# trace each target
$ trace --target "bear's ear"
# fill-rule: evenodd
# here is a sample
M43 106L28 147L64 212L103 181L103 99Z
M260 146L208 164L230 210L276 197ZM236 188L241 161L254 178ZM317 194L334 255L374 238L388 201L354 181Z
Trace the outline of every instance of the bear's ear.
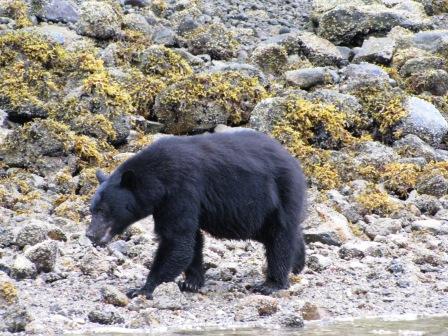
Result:
M102 170L98 169L96 172L96 176L99 183L101 184L106 181L108 177Z
M136 178L135 174L132 170L128 170L123 173L121 177L121 184L120 182L121 187L126 188L131 190L135 188L136 184Z

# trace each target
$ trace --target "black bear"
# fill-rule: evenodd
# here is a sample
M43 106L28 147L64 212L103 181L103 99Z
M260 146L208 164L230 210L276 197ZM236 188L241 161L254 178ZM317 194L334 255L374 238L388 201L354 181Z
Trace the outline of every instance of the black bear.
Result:
M131 224L152 214L155 222L155 232L161 240L144 287L128 292L130 298L143 293L148 299L159 284L172 281L184 271L186 280L179 286L184 291L197 291L204 283L203 254L203 237L202 230L218 238L245 240L252 239L265 245L268 268L265 282L254 287L254 291L266 294L288 287L288 277L290 270L297 274L303 269L305 260L305 247L300 223L304 216L306 183L299 163L278 142L263 134L250 130L231 133L218 133L189 136L171 136L160 139L121 164L109 177L98 170L97 175L100 184L91 202L91 221L86 234L95 245L105 245L116 235L121 233Z

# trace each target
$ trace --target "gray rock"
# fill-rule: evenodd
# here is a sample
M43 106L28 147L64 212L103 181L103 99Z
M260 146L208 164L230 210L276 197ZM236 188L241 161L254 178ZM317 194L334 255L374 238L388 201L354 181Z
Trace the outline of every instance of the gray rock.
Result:
M394 234L400 231L402 227L401 219L383 218L378 218L375 216L366 216L367 225L364 230L368 237L373 240L377 236L387 236L391 234Z
M122 20L120 15L111 5L106 2L92 1L84 1L80 9L81 11L80 17L76 25L76 30L78 34L92 37L100 39L109 39L117 36L120 31Z
M345 1L324 12L323 14L318 16L318 34L323 37L337 44L349 45L358 44L366 36L373 34L384 34L391 30L394 26L401 26L414 29L420 29L429 26L429 21L421 5L414 2L400 3L390 8L379 3L371 5L367 5L361 1L360 5L355 5L351 2Z
M35 245L25 251L25 256L34 263L38 272L50 272L54 270L58 255L58 246L56 242L52 240L48 240Z
M411 202L424 214L431 216L435 215L438 211L442 209L442 205L440 201L439 201L437 197L430 195L418 195L413 199L407 201Z
M333 261L330 257L321 255L319 254L314 254L316 255L311 255L307 257L307 267L317 272L321 272L326 269L330 266L332 265Z
M121 324L125 322L124 318L114 309L101 307L91 311L88 314L88 318L90 322L98 323L104 325Z
M273 98L268 98L263 100L256 105L253 110L250 117L249 126L254 129L261 132L268 134L271 132L274 126L277 122L281 120L285 112L285 109L283 105L284 99L279 97L275 97Z
M111 267L110 263L95 249L91 248L84 253L84 255L80 261L79 266L83 274L88 275L94 276L98 276L103 273L107 273L110 271Z
M61 45L68 50L72 51L81 47L85 48L88 47L93 47L93 42L89 39L85 37L79 35L74 31L65 26L59 25L49 24L43 23L38 26L34 26L23 29L25 31L42 36L48 39L53 42Z
M178 285L174 282L170 282L168 283L164 283L158 286L155 290L153 294L153 303L155 308L162 309L173 310L177 310L181 309L185 307L187 303L187 301L184 295L180 290Z
M430 232L435 235L444 235L448 234L448 225L447 223L440 220L432 219L425 219L427 220L422 220L414 221L411 225L412 230L419 231L425 231Z
M288 313L281 316L280 323L283 327L292 328L302 328L304 327L304 323L303 318L298 314Z
M277 36L268 41L273 43L277 43L286 48L288 54L296 54L305 56L309 60L316 66L340 66L348 64L348 60L349 54L340 51L342 50L329 41L310 32L301 32L299 33L291 33Z
M393 146L399 155L403 156L418 157L422 157L429 161L441 161L446 160L444 156L440 154L431 147L417 136L413 134L408 134L403 138L397 141L395 141Z
M21 255L18 255L15 259L11 267L10 268L10 276L13 278L18 280L30 278L35 278L37 274L37 270L35 264L32 262L27 258Z
M212 66L208 71L212 73L219 72L233 71L237 71L250 77L256 77L263 86L268 86L269 82L263 72L254 66L249 64L232 62L212 61Z
M119 0L122 1L124 5L128 5L140 7L145 7L149 5L150 5L151 1L149 0Z
M101 295L104 302L116 306L122 307L126 306L129 302L129 300L125 294L124 294L114 286L106 286L101 289Z
M352 61L356 63L363 62L369 62L387 65L391 62L395 45L395 41L392 39L387 37L381 38L371 37L364 41L362 47L358 49Z
M16 236L15 240L15 244L21 248L25 247L27 245L34 245L41 242L45 240L47 235L47 230L46 223L36 219L31 219L20 228Z
M7 247L13 244L14 242L14 233L13 228L6 226L4 227L0 226L0 248L5 247Z
M143 33L149 36L151 36L153 32L153 29L149 24L143 15L135 13L131 13L126 15L123 17L123 27Z
M67 23L75 23L78 21L80 14L79 8L76 3L70 0L34 0L33 2L34 8L38 8L35 14L40 19L44 21L60 22Z
M370 63L362 62L358 64L351 64L341 70L341 77L343 84L348 85L355 86L358 82L363 84L371 81L389 83L391 80L387 72L379 66Z
M364 166L371 165L380 168L385 164L393 162L399 159L399 157L393 149L379 142L375 141L368 141L361 143L355 147L356 155L354 159L357 164Z
M177 36L173 29L172 29L168 27L161 26L156 28L155 27L152 37L152 39L155 44L159 44L167 46L172 46L176 45L177 40Z
M238 44L233 35L222 23L215 23L213 24L201 26L190 32L184 37L189 51L196 55L201 54L209 54L214 59L222 60L236 57L238 48Z
M251 62L255 64L266 73L270 73L276 75L281 74L286 67L288 62L288 55L286 50L283 46L275 44L265 44L257 47L253 52L250 58Z
M302 89L309 89L315 86L320 85L329 84L333 82L333 78L329 69L321 67L314 68L306 68L295 70L285 72L285 77L288 83L295 85Z
M323 244L339 246L354 238L353 234L350 229L348 221L343 215L328 207L322 204L317 204L309 210L308 216L303 223L305 241L308 243L317 242L323 243Z
M404 135L409 134L415 134L432 145L436 146L440 144L443 138L448 132L448 123L436 107L430 103L422 99L415 97L408 97L404 104L405 109L408 114L404 119L401 126Z
M384 249L382 244L376 242L366 241L351 241L341 246L339 250L339 256L343 259L349 260L352 259L357 258L359 259L368 256L380 257L384 255Z
M422 31L417 33L412 36L412 41L413 45L421 49L429 51L433 53L438 53L442 52L447 49L448 39L448 30L430 30L426 31Z
M416 189L420 194L426 194L435 196L440 197L444 196L448 194L448 179L441 175L436 175L428 178L424 178L417 184Z
M27 308L23 305L16 304L11 306L7 308L3 315L3 322L6 327L7 331L13 333L24 332L27 325L29 323L33 320Z
M408 77L414 74L424 72L428 70L447 69L446 60L440 57L434 56L427 56L425 57L420 57L412 58L408 60L400 67L399 72L400 76Z

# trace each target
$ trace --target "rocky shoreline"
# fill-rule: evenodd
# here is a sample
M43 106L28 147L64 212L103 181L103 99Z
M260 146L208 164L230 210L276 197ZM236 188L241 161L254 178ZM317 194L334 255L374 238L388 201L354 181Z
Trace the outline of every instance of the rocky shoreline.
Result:
M298 0L294 1L178 0L5 0L0 3L0 279L0 331L4 334L56 335L101 327L161 330L192 326L299 327L311 320L404 314L438 315L448 310L448 3L443 0ZM109 171L135 152L164 135L235 131L229 127L248 127L272 135L301 160L310 185L308 217L304 223L308 257L304 274L290 277L291 287L270 296L253 295L250 287L263 279L264 258L262 246L252 242L219 241L207 236L205 250L206 284L199 294L182 293L174 282L157 288L153 300L125 298L124 291L142 284L157 244L151 217L137 224L105 248L94 248L83 235L89 219L88 203L97 185L94 174L98 167Z

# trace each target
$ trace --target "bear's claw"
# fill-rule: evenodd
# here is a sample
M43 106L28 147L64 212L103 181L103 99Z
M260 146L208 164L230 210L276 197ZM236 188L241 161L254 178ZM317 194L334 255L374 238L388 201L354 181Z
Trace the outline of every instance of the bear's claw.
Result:
M188 292L197 293L199 290L201 286L197 284L190 282L186 281L184 281L178 283L180 290L184 292Z
M151 292L150 292L144 288L137 288L129 290L126 294L127 296L127 297L131 299L136 297L142 295L146 297L146 299L152 300L153 298L153 296Z
M289 285L283 285L271 282L263 282L265 283L258 284L252 287L252 292L258 293L264 295L270 295L275 292L283 289L287 289Z

